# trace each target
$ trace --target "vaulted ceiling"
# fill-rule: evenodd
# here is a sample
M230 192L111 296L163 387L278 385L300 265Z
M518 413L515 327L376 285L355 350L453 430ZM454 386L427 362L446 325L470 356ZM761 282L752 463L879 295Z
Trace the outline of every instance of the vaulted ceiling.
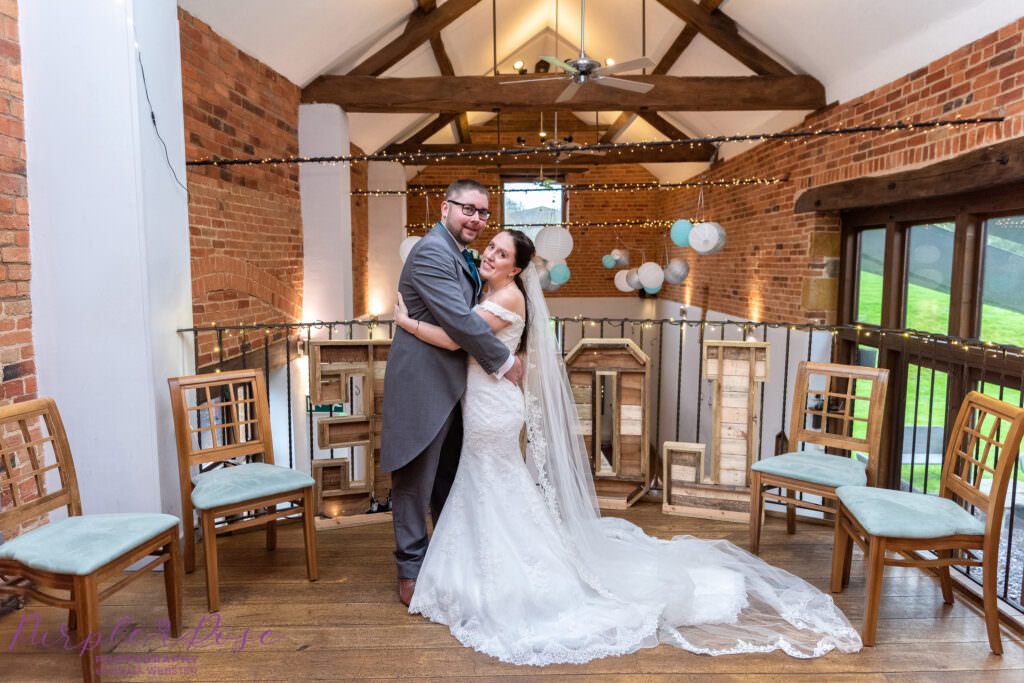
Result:
M603 63L607 57L622 62L646 54L656 65L643 76L637 69L624 77L655 84L645 96L588 83L571 100L558 106L564 131L572 114L594 127L591 139L630 141L783 131L826 102L846 101L894 79L1018 18L1023 8L1017 0L586 0L583 37L586 55ZM349 111L351 141L367 151L408 148L412 144L494 143L482 127L500 106L508 123L525 119L507 112L524 111L549 112L566 82L499 85L492 79L495 64L502 79L518 78L512 64L521 59L530 74L542 55L577 58L580 50L580 0L288 0L178 0L181 6L240 48L304 88L303 101L336 101ZM659 162L638 158L662 180L679 180L700 171L709 149L703 153ZM745 144L723 145L722 157L747 149Z

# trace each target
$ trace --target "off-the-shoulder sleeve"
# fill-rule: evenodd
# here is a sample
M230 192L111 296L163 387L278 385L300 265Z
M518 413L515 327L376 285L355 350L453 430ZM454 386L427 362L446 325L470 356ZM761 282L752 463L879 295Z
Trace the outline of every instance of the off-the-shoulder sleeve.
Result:
M490 300L486 300L477 305L478 307L491 313L497 317L510 323L514 323L522 319L519 315L505 308Z

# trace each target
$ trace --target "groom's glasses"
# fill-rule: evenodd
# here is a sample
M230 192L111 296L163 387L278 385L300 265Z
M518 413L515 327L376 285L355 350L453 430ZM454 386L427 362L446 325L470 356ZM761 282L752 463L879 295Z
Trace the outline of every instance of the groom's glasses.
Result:
M448 199L446 201L450 204L454 204L461 207L462 214L466 216L472 216L476 213L482 221L487 221L492 214L492 212L486 209L480 209L472 205Z

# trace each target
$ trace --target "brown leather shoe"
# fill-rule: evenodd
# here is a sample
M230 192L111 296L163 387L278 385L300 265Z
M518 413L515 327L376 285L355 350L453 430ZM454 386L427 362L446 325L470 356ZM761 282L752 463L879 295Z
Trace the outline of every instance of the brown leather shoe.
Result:
M404 605L409 606L414 593L416 583L416 579L398 578L398 596L400 600Z

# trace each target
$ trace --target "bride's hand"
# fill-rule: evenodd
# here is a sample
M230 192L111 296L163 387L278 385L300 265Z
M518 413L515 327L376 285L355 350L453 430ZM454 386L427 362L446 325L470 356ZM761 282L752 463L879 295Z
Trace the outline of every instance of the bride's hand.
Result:
M398 324L405 329L410 319L408 315L408 310L400 293L398 293L393 313L393 317Z

